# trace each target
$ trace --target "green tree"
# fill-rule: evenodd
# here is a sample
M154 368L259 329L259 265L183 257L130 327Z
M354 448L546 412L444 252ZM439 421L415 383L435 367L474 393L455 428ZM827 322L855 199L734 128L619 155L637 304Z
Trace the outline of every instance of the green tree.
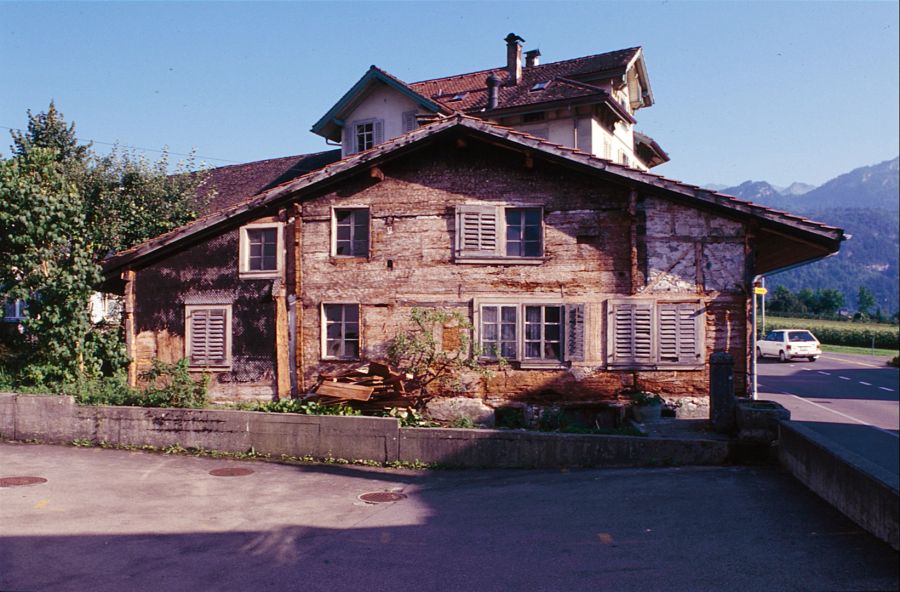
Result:
M817 290L815 294L815 311L817 314L832 315L836 313L839 309L843 307L845 303L843 293L839 290L831 288Z
M876 301L874 296L868 288L864 286L860 286L857 295L857 310L865 315L869 314L870 309L876 305Z
M29 303L24 324L29 338L20 341L21 352L28 361L32 379L36 381L73 379L78 376L84 363L84 343L90 327L87 305L93 286L100 281L100 270L87 249L84 216L84 203L76 185L69 180L58 165L58 154L50 148L33 147L9 160L0 161L0 195L4 205L0 212L0 280L7 299L21 299Z
M62 113L57 110L52 100L47 111L34 116L31 111L27 109L28 124L25 132L13 130L11 134L13 141L11 149L14 156L27 156L34 148L45 148L53 150L55 154L54 159L60 162L84 162L90 154L90 145L80 145L75 134L75 123L67 125Z
M787 288L783 286L779 286L772 292L771 296L767 296L767 308L770 312L777 313L807 313L807 308L803 303L798 296L793 293Z

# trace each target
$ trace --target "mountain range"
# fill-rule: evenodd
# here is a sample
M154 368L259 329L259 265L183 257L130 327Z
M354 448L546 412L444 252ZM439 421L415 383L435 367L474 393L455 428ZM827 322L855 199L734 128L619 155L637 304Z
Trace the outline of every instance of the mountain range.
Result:
M836 288L842 291L848 308L855 309L859 286L865 286L872 292L883 313L892 314L900 309L898 261L900 252L900 157L856 169L836 177L817 187L802 183L795 183L784 189L763 181L747 181L736 186L707 185L717 191L766 206L799 214L814 220L843 228L852 238L844 242L838 255L791 270L766 277L769 290L782 285L795 292L803 288Z

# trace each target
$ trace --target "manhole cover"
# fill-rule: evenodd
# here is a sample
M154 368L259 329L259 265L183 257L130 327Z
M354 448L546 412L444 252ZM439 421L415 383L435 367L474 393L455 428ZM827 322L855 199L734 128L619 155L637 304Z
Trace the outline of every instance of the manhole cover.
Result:
M0 477L0 487L10 487L23 486L44 483L48 480L40 477L28 476L17 476L13 477Z
M229 477L244 476L252 474L254 472L252 469L242 468L222 468L218 469L210 470L209 474L213 476L222 477Z
M407 496L401 493L387 492L373 492L371 493L366 493L359 496L360 500L371 503L381 503L398 501L406 498Z

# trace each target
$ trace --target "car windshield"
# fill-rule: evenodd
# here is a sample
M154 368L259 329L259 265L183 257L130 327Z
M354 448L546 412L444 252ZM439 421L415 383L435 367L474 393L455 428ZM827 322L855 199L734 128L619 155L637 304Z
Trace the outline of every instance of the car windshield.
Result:
M789 333L789 342L813 342L817 340L810 332L806 331L794 331Z

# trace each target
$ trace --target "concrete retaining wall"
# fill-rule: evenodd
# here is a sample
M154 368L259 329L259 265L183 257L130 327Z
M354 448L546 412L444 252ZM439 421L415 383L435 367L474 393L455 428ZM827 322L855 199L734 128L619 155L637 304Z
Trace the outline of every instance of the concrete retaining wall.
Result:
M518 467L553 468L577 466L639 466L721 464L728 458L728 443L721 441L662 439L637 437L538 433L517 431L416 428L401 428L396 418L314 416L240 411L77 406L72 397L0 394L0 436L8 439L68 443L78 439L121 445L179 446L234 452L254 451L276 455L327 457L385 462L398 461L436 463L458 467Z
M788 421L781 421L779 427L779 459L782 465L809 488L863 528L889 544L896 550L900 550L900 478L879 466L837 445L804 426Z

